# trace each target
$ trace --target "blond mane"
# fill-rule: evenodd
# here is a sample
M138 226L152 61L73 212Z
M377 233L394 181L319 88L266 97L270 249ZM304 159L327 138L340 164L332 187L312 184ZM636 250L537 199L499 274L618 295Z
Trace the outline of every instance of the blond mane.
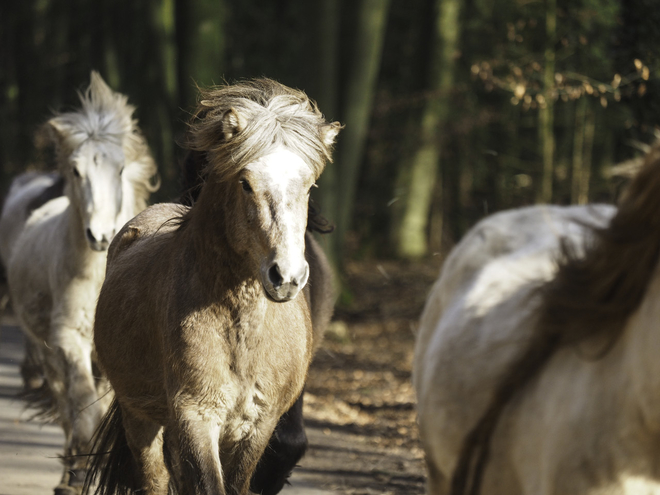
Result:
M69 154L87 140L93 140L110 143L122 147L126 160L124 173L134 187L136 202L136 212L146 208L148 196L159 188L160 183L157 177L157 168L144 137L139 128L137 120L132 117L136 107L129 104L127 96L111 90L96 71L91 71L90 86L83 92L78 92L82 108L77 110L57 114L47 122L52 130L49 135L57 151L59 169L66 166Z
M319 177L327 161L331 161L332 139L325 139L328 128L339 131L339 125L328 124L314 102L308 98L304 92L289 88L271 79L256 79L229 86L216 87L201 91L200 101L191 121L188 145L191 150L205 152L207 165L220 180L227 179L234 176L250 163L280 145L284 145L302 157ZM226 121L229 111L237 114L240 130L230 139L223 139L228 131Z

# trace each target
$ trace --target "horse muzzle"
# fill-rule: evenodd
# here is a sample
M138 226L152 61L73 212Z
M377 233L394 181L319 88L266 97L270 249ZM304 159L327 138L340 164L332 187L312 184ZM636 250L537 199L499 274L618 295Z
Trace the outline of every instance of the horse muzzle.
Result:
M111 241L112 236L103 235L98 238L95 236L90 228L87 228L85 234L86 232L86 238L89 245L92 250L101 252L107 250Z
M276 261L262 271L262 283L267 294L274 302L286 302L294 299L307 283L309 276L309 265L305 262L299 270L295 271L283 269Z

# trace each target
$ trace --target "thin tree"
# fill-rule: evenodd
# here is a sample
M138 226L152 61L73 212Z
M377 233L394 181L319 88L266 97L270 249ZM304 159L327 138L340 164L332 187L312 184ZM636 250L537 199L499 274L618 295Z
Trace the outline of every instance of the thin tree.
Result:
M441 152L441 131L446 124L451 103L451 92L454 82L455 61L460 37L460 0L435 0L436 18L434 29L434 44L431 52L429 90L430 96L423 110L419 129L420 141L409 167L407 163L402 163L401 167L408 184L403 217L399 231L397 250L399 256L406 258L415 258L425 255L427 251L427 227L433 191L440 179L438 171Z
M556 28L557 10L556 0L546 0L546 29L545 50L544 54L545 64L543 78L543 93L539 95L539 137L543 167L541 186L537 198L537 202L548 203L552 201L555 144L554 133L554 117L555 57Z
M389 4L389 0L361 0L357 23L357 35L354 48L354 55L349 72L345 100L342 113L346 128L342 133L337 154L335 166L339 172L337 186L338 200L336 208L337 229L334 235L335 251L334 259L340 259L346 232L350 229L360 168L364 152L376 83L379 70Z

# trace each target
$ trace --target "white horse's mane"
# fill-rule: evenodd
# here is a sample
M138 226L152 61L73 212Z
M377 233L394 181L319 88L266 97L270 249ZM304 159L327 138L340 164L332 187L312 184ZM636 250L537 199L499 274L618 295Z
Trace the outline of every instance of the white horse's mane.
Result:
M146 208L148 195L157 190L160 184L156 178L157 168L146 142L138 126L138 121L132 117L136 107L129 104L127 96L113 91L104 81L98 72L92 70L90 86L84 92L78 92L82 107L78 110L57 114L49 120L50 127L55 131L50 136L58 151L58 163L61 168L66 165L65 159L69 153L87 140L97 140L122 147L126 160L124 174L134 187L137 212Z

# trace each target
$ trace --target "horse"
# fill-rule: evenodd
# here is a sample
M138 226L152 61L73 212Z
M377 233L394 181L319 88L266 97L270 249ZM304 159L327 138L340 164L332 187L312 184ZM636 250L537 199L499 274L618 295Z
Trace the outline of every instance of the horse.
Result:
M33 211L49 201L64 194L64 179L59 173L51 173L26 172L15 178L12 182L0 216L0 260L5 271L10 259L13 247L27 220ZM38 359L38 350L27 340L24 358L20 368L23 384L22 396L36 405L45 402L46 406L42 416L48 417L51 407L52 398L48 397L44 398L42 393L44 384L43 379L43 371Z
M128 104L126 96L112 91L97 72L92 72L90 84L85 92L79 94L81 109L54 115L46 124L56 149L59 176L38 175L19 177L10 190L3 213L4 218L15 216L16 223L7 226L6 253L7 277L13 308L45 378L45 392L53 397L56 416L65 433L64 471L55 493L60 495L80 493L84 481L86 460L91 438L109 403L106 384L98 376L92 340L94 310L103 279L109 242L124 223L146 207L147 197L159 186L151 180L156 174L156 165L133 117L134 107ZM57 195L60 182L63 186L64 196Z
M601 494L660 493L659 445L660 419L657 321L660 284L658 257L660 250L660 147L655 147L617 208L601 205L571 207L537 206L496 214L478 223L453 250L430 294L422 315L415 350L414 383L418 398L418 421L427 464L429 494Z
M275 495L281 491L296 466L307 450L308 442L304 427L303 412L303 393L295 403L279 420L269 443L252 477L250 488L252 492L264 495ZM310 197L308 208L307 229L305 233L305 257L310 269L308 284L308 295L312 318L314 352L320 346L334 310L335 294L332 270L324 253L314 238L313 233L328 234L334 229L320 213ZM204 182L205 158L203 153L189 151L183 161L182 174L182 193L179 202L190 207L198 199L201 188Z
M121 493L247 494L252 476L280 418L301 395L314 345L308 283L310 268L304 256L309 193L329 158L340 124L327 122L305 94L268 79L257 79L203 91L189 130L189 148L206 156L205 177L198 199L190 208L176 203L152 206L125 225L110 245L106 276L96 310L94 340L99 362L115 392L114 400L99 429L86 484L87 490L98 480L97 495Z

